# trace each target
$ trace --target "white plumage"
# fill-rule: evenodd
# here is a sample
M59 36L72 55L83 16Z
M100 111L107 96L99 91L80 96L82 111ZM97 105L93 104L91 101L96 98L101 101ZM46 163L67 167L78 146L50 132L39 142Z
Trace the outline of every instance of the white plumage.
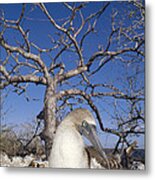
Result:
M49 162L51 167L55 167L76 168L85 168L88 166L88 162L85 161L87 155L83 148L85 148L83 140L80 134L76 131L75 127L71 123L64 121L59 127L56 134L54 141L53 147L51 153Z
M94 130L93 129L96 125L95 121L92 115L88 110L84 109L77 109L73 111L62 121L62 123L58 126L54 140L52 149L49 158L49 166L55 168L90 168L90 160L87 153L82 135L80 134L82 133L89 138L89 135L95 136L96 135ZM97 146L101 146L100 145L99 142L94 141L97 139L90 139L91 142L94 142ZM99 148L101 152L101 148L99 147Z

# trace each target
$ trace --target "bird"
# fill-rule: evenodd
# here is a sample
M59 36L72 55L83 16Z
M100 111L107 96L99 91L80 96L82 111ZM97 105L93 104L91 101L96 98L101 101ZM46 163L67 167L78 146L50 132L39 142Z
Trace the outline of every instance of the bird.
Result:
M110 169L110 161L109 161L107 156L103 149L102 145L97 135L96 124L95 119L90 111L84 108L77 108L69 113L60 124L57 129L56 132L53 142L52 148L48 159L49 163L49 167L56 168L98 168L103 167L103 169ZM84 137L86 137L90 142L93 146L93 152L91 148L87 148L85 144ZM98 154L98 159L95 154Z

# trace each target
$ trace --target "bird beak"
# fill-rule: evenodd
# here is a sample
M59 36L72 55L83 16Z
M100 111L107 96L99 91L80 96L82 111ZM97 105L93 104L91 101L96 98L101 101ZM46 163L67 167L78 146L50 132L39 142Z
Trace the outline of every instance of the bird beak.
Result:
M103 150L102 144L101 143L97 135L96 128L94 125L91 125L87 123L87 126L86 127L82 126L82 132L81 130L82 135L84 135L92 144L95 148L100 154L104 159L107 163L107 159L108 159L104 151Z

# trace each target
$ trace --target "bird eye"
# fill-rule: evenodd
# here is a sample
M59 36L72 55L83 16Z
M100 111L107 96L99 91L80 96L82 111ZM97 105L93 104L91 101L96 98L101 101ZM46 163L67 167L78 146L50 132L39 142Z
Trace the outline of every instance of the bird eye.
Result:
M88 123L84 120L82 123L82 127L85 127L85 129L88 125Z
M83 131L85 131L86 134L89 134L91 130L91 129L88 123L84 120L82 123Z

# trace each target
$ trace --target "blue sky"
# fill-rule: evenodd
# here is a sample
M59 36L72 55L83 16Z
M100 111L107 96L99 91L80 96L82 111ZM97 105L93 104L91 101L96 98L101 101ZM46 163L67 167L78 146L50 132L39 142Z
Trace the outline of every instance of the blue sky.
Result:
M9 91L9 94L4 105L4 110L8 110L8 111L3 121L10 124L19 124L25 122L30 122L35 119L36 115L39 113L43 106L43 102L45 87L38 85L38 86L29 84L27 91L27 95L31 98L29 102L25 100L25 95L18 96L17 94L11 92L12 88L10 85L5 91ZM100 18L98 22L96 27L97 33L91 34L86 40L83 47L84 51L84 58L86 62L98 48L98 45L105 47L107 43L107 39L111 31L111 13L117 10L119 11L118 18L117 20L122 20L122 26L125 27L131 24L134 18L138 18L138 12L132 17L125 21L126 16L124 14L128 15L134 10L134 6L129 6L127 2L122 3L116 2L112 2L105 12ZM57 39L58 37L55 33L55 29L47 20L43 14L37 6L36 6L34 10L32 8L32 4L28 4L26 8L27 15L26 13L27 18L22 21L22 23L24 30L30 30L29 37L30 41L34 42L42 48L48 48L52 45L50 41L49 35ZM108 64L102 68L100 72L90 78L91 83L98 83L113 84L118 88L124 91L128 90L128 84L126 78L136 73L137 67L136 63L131 64L127 66L123 64L118 61L113 61ZM111 115L114 111L112 104L113 104L114 100L110 98L105 98L103 99L96 99L95 103L99 109L101 115L103 119L105 126L113 128L115 127L116 123L112 118ZM62 18L66 17L70 14L63 5L59 3L50 3L45 5L46 6L53 18L57 20L58 23L61 23ZM0 9L3 10L7 19L17 19L20 13L22 5L20 4L0 4ZM57 60L65 63L67 70L75 68L77 56L71 53L65 53ZM91 13L95 12L103 6L105 2L98 2L96 3L90 3L85 10L81 10L85 17ZM99 132L102 141L105 146L111 146L115 143L117 138L115 136ZM17 32L8 30L5 35L5 37L11 45L16 45L14 40L21 40L21 38ZM137 76L137 83L135 88L139 88L140 84L144 84L144 73ZM42 54L42 57L48 66L51 60L48 54ZM142 147L144 146L144 138L142 135L139 139L139 146ZM75 22L75 26L79 27L80 21L79 16ZM57 49L50 54L53 58L60 49ZM116 44L113 44L109 50L117 50ZM29 71L26 68L21 69L21 73L25 74ZM58 90L69 88L68 84L58 88ZM123 101L118 102L123 106L124 110L127 104ZM74 78L69 81L76 84L78 80L77 78ZM5 57L5 51L1 50L1 57ZM144 69L144 64L142 64L138 67L143 71ZM96 63L92 68L93 70L99 65ZM33 53L37 53L35 49L31 49ZM131 58L126 56L126 60L129 60ZM34 97L37 100L33 101ZM122 111L119 109L120 113ZM144 108L144 105L141 106ZM10 68L9 66L6 68Z

